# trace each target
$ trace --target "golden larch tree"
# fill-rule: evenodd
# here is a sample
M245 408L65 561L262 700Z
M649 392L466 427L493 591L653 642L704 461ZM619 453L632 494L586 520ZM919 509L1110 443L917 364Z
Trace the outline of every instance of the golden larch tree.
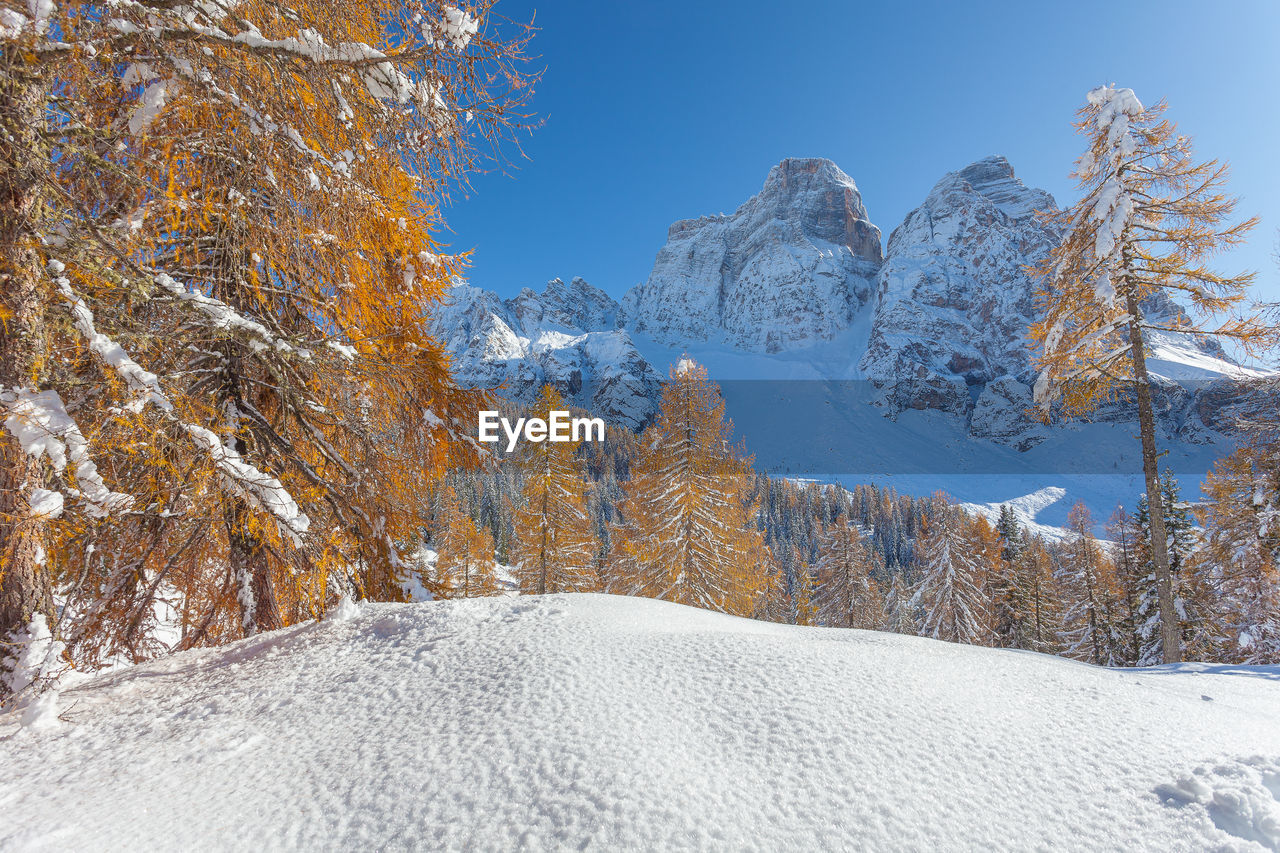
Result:
M685 357L671 369L669 382L664 386L656 420L645 432L628 481L623 484L622 520L613 537L619 544L611 575L614 592L659 598L737 615L751 615L764 591L768 575L768 549L752 521L755 511L750 457L731 443L732 430L718 386L708 380L706 369Z
M1164 117L1165 102L1146 108L1131 89L1103 85L1089 92L1075 128L1088 138L1088 149L1077 162L1074 173L1084 196L1068 209L1043 214L1046 222L1063 233L1062 241L1035 271L1040 281L1038 316L1029 333L1039 350L1035 397L1046 419L1055 400L1068 415L1083 414L1119 391L1131 392L1136 400L1147 494L1152 503L1152 557L1158 589L1163 660L1176 663L1181 657L1167 540L1160 503L1156 430L1146 336L1151 332L1203 335L1232 340L1250 355L1269 343L1270 331L1258 314L1240 314L1253 275L1221 276L1205 264L1214 251L1240 244L1257 219L1229 224L1237 202L1223 193L1228 167L1215 161L1196 162L1189 139ZM1226 315L1219 323L1197 322L1179 308L1169 308L1172 297L1184 299L1198 316Z
M820 623L827 626L867 629L880 629L884 623L884 598L879 584L872 575L873 560L856 527L851 523L836 522L827 528L820 539L816 564L817 578L816 606Z
M477 525L472 517L464 511L452 486L446 486L441 492L437 505L436 525L431 542L437 552L434 582L438 587L436 592L445 598L461 598L491 596L499 592L495 571L494 545L492 533L486 528Z
M520 462L525 478L520 505L513 518L514 536L511 552L522 594L596 591L599 585L596 557L599 546L587 509L587 485L577 450L583 440L570 433L567 441L525 442ZM553 411L567 412L561 395L552 386L546 385L529 415L549 422Z

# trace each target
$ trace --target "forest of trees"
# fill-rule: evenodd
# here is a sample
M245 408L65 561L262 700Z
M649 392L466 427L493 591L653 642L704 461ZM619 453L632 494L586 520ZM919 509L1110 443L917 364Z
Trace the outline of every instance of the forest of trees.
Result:
M1134 666L1162 663L1161 618L1152 552L1149 501L1137 495L1132 512L1120 507L1100 527L1082 503L1071 509L1068 527L1052 539L1027 528L1007 506L993 519L962 509L942 493L922 500L867 483L853 487L771 478L751 472L744 448L730 444L723 402L702 368L686 360L673 370L655 423L639 435L610 428L605 442L554 452L532 444L492 467L451 473L435 499L440 519L456 518L459 499L468 532L478 526L498 546L491 562L510 575L504 588L525 592L594 591L653 596L734 614L794 624L893 631L970 644L1060 654L1099 665ZM1159 480L1181 650L1190 659L1241 663L1280 663L1280 530L1273 526L1280 495L1274 425L1257 431L1271 440L1247 443L1209 475L1209 500L1190 505L1168 471ZM424 549L438 556L421 564L424 585L448 595L459 550L453 543L455 520L428 527ZM543 551L561 541L572 543L571 582L538 580ZM547 511L550 480L567 508L557 516ZM1259 472L1270 472L1270 491L1258 490ZM552 478L548 453L561 453Z
M1140 665L1187 658L1252 663L1280 663L1280 424L1265 406L1241 420L1242 446L1209 473L1206 501L1189 504L1157 466L1142 345L1142 301L1156 290L1177 290L1206 311L1234 307L1249 278L1215 276L1200 261L1212 248L1237 242L1251 223L1221 226L1234 204L1217 192L1226 171L1193 161L1184 136L1118 89L1092 96L1081 121L1092 145L1078 172L1088 197L1060 216L1066 240L1044 269L1041 398L1080 413L1127 381L1138 393L1148 494L1107 520L1104 540L1083 505L1054 541L1027 530L1009 509L990 520L935 497L775 479L756 473L704 368L685 358L672 368L655 421L639 434L610 428L604 442L526 444L509 456L491 454L472 438L478 409L514 405L454 384L446 355L423 322L467 259L444 254L436 241L445 194L528 120L521 112L534 78L523 72L524 29L489 27L489 0L458 7L434 1L132 3L33 3L0 18L0 401L5 426L0 459L0 697L37 690L68 666L85 670L233 640L320 616L339 601L599 591L656 597L742 616L806 625L887 630L958 642L1061 654L1103 665ZM1275 341L1274 329L1256 316L1203 330L1256 350ZM564 406L555 388L545 388L534 413Z

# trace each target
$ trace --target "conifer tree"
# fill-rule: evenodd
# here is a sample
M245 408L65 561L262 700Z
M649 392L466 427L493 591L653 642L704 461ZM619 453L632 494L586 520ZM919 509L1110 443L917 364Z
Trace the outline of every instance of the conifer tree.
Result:
M913 589L912 606L922 613L918 631L921 635L958 643L985 645L991 643L991 620L982 555L975 551L967 521L959 511L949 506L946 497L938 493L933 500L933 512L917 542L916 559L920 580Z
M868 629L879 629L884 624L884 601L879 585L872 575L872 561L857 529L852 524L834 523L826 532L820 541L816 568L818 580L815 601L817 616L821 624L837 627Z
M1059 649L1057 639L1060 632L1062 613L1060 594L1054 579L1053 561L1043 542L1036 539L1025 543L1018 549L1012 565L1014 581L1011 596L1010 612L1012 619L1008 635L1008 647L1055 654Z
M496 594L498 590L494 566L494 550L492 536L488 529L477 525L468 513L464 512L452 486L446 486L442 491L438 504L436 530L431 541L437 551L436 574L437 592L444 597L455 598L482 597Z
M582 440L526 442L520 463L525 475L525 483L513 522L514 538L512 553L522 594L536 594L595 591L599 583L596 561L599 544L593 532L587 507L586 484L576 451ZM548 384L543 389L531 415L549 421L552 411L565 411L565 404L557 391Z
M520 48L480 32L487 2L465 8L415 2L317 3L95 4L70 1L6 9L0 75L0 276L6 322L0 326L0 400L10 434L0 448L0 639L20 631L37 610L53 625L50 592L55 571L37 555L77 553L49 539L54 488L86 513L73 537L116 536L98 520L129 507L148 518L127 534L178 547L142 568L129 559L80 587L80 591L154 590L182 579L186 599L203 603L191 643L208 642L232 609L246 633L324 610L327 578L359 565L366 594L395 596L400 544L412 539L409 485L470 453L454 418L472 404L449 383L443 351L422 331L422 316L443 292L457 263L436 255L428 234L436 220L427 198L467 171L477 153L472 141L500 134L527 88L513 64ZM202 532L197 518L217 509L213 495L227 498L234 534L248 536L239 579L217 572L218 561L193 559L183 544ZM140 599L122 607L95 599L87 613L118 613L133 634ZM36 432L62 451L45 461L27 451ZM265 398L234 392L233 380L272 385ZM224 362L220 373L187 357L212 351ZM88 402L72 418L63 400L69 389ZM106 485L113 468L116 482L155 489L126 494ZM241 374L234 364L248 353L261 369ZM174 251L180 236L191 237L188 258ZM167 505L184 520L153 516ZM263 554L281 555L263 571ZM51 512L32 515L32 499ZM345 417L363 405L367 419Z
M1229 647L1224 652L1232 661L1249 664L1280 664L1280 430L1256 430L1249 440L1232 454L1218 461L1207 477L1204 489L1209 499L1199 515L1204 526L1205 552L1208 561L1220 568Z
M911 588L901 572L893 574L885 597L884 610L885 615L884 622L885 630L894 633L908 635L915 635L919 633L918 607L915 603Z
M614 540L620 544L615 557L613 591L659 598L738 615L751 615L767 581L767 547L752 521L753 478L748 457L730 442L732 431L718 387L708 381L705 369L686 357L671 369L669 382L664 387L655 421L645 432L628 481L623 485L622 523L615 528Z
M1082 660L1099 665L1112 666L1122 663L1123 634L1117 625L1119 591L1115 582L1114 569L1092 532L1092 516L1084 503L1077 503L1069 513L1068 525L1071 535L1063 550L1060 572L1060 582L1068 603L1064 618L1064 637L1067 653Z
M1146 333L1153 331L1193 333L1230 339L1251 355L1269 342L1271 332L1258 316L1233 316L1215 326L1194 322L1180 310L1170 308L1169 297L1183 296L1200 315L1233 311L1244 301L1252 275L1222 276L1204 265L1215 250L1239 244L1257 219L1229 225L1236 201L1223 195L1227 166L1194 160L1190 140L1163 118L1164 102L1146 109L1131 89L1103 86L1090 91L1076 128L1088 137L1089 147L1074 170L1085 196L1069 209L1045 215L1049 224L1063 232L1064 239L1036 271L1040 279L1039 318L1029 333L1040 349L1036 398L1047 418L1050 404L1058 398L1069 415L1087 412L1121 388L1136 397L1146 487L1152 502L1151 557L1164 633L1160 639L1164 662L1181 660L1163 508L1160 504L1157 446Z
M1194 659L1211 659L1218 639L1217 604L1212 582L1207 575L1211 567L1192 559L1197 540L1189 507L1181 499L1179 487L1171 472L1165 470L1159 482L1159 504L1163 512L1163 526L1169 535L1168 555L1174 590L1174 613L1173 630L1178 633L1180 647L1185 648ZM1163 614L1158 605L1158 590L1154 567L1152 539L1153 521L1151 500L1144 494L1137 504L1136 522L1140 533L1138 553L1137 628L1139 651L1138 664L1144 666L1162 663Z
M1140 619L1141 590L1143 586L1140 558L1143 533L1136 517L1126 511L1123 506L1118 506L1107 523L1106 532L1108 540L1112 543L1112 555L1116 570L1116 578L1120 599L1118 617L1119 629L1122 635L1122 646L1119 652L1125 666L1136 666L1141 657Z

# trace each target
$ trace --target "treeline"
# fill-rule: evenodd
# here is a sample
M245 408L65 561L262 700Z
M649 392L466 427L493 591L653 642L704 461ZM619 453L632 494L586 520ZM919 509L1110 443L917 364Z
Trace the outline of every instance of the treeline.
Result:
M512 565L514 583L522 593L602 591L651 596L739 615L797 624L893 631L970 644L1061 654L1100 665L1131 666L1161 663L1161 620L1152 556L1148 500L1140 496L1132 513L1118 507L1099 539L1087 507L1076 505L1063 536L1051 539L1025 528L1008 506L993 520L964 511L940 494L921 500L870 484L848 490L830 484L777 480L751 472L744 448L730 444L731 427L716 387L700 367L686 360L671 373L655 424L639 435L611 428L602 444L531 444L488 469L451 474L435 499L436 515L425 542L440 557L422 568L422 584L443 598L500 592L492 564ZM1208 480L1211 500L1194 508L1183 500L1171 475L1162 478L1162 502L1183 653L1190 659L1243 663L1280 663L1280 580L1275 569L1280 533L1274 522L1280 483L1275 476L1276 442L1254 440L1218 465ZM554 390L547 388L534 415L564 406ZM1258 489L1258 472L1269 472L1270 491Z

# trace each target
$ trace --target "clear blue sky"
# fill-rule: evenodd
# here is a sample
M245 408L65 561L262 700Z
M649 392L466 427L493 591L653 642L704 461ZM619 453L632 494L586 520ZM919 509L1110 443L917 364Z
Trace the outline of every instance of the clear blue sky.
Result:
M475 176L470 192L455 191L444 237L455 250L475 248L471 283L507 295L555 277L581 276L617 297L646 276L673 220L732 210L758 190L770 166L787 156L830 157L856 180L872 220L886 237L943 174L988 154L1005 154L1024 182L1050 190L1062 204L1076 198L1068 173L1082 144L1069 125L1088 88L1108 80L1133 88L1145 103L1168 98L1171 118L1195 138L1199 154L1230 160L1241 213L1263 217L1249 247L1221 260L1224 269L1257 269L1260 295L1280 301L1280 274L1275 259L1280 209L1280 0L1111 0L1107 2L849 2L768 3L751 0L613 2L609 0L501 0L498 12L539 26L529 50L546 69L532 106L546 124L521 140L528 159L516 159L517 170Z

